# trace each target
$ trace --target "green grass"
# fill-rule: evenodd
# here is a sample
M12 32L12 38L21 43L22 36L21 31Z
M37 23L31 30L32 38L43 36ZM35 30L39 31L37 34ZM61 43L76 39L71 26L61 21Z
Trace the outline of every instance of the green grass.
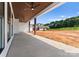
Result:
M52 28L48 30L79 30L79 27L66 27L62 28Z

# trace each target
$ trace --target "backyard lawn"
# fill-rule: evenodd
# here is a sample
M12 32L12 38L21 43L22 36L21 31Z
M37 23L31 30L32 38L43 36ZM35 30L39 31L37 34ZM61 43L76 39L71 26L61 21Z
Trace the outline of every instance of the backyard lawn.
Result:
M52 28L48 30L79 30L79 27L67 27L63 28Z

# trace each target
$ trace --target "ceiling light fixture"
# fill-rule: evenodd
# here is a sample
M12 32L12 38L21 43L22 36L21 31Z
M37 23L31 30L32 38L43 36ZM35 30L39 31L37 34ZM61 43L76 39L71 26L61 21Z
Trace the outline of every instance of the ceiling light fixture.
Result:
M34 10L34 8L31 9Z
M32 9L30 10L34 10L34 3L32 1L31 5L32 3Z

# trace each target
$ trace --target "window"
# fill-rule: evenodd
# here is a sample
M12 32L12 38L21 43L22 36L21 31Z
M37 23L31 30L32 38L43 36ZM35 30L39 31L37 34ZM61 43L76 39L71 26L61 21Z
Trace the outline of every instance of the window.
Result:
M4 44L5 40L4 42L5 38L5 26L4 13L4 3L0 2L0 54L1 52L2 51L4 47Z

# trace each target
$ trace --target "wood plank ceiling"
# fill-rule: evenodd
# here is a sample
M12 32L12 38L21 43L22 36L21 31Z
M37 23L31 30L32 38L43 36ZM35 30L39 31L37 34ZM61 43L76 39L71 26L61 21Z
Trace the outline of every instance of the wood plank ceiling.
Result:
M52 3L54 2L13 2L12 4L15 16L15 17L21 19L18 21L22 22L26 22L32 18L33 17L44 9ZM33 7L34 10L32 10Z

